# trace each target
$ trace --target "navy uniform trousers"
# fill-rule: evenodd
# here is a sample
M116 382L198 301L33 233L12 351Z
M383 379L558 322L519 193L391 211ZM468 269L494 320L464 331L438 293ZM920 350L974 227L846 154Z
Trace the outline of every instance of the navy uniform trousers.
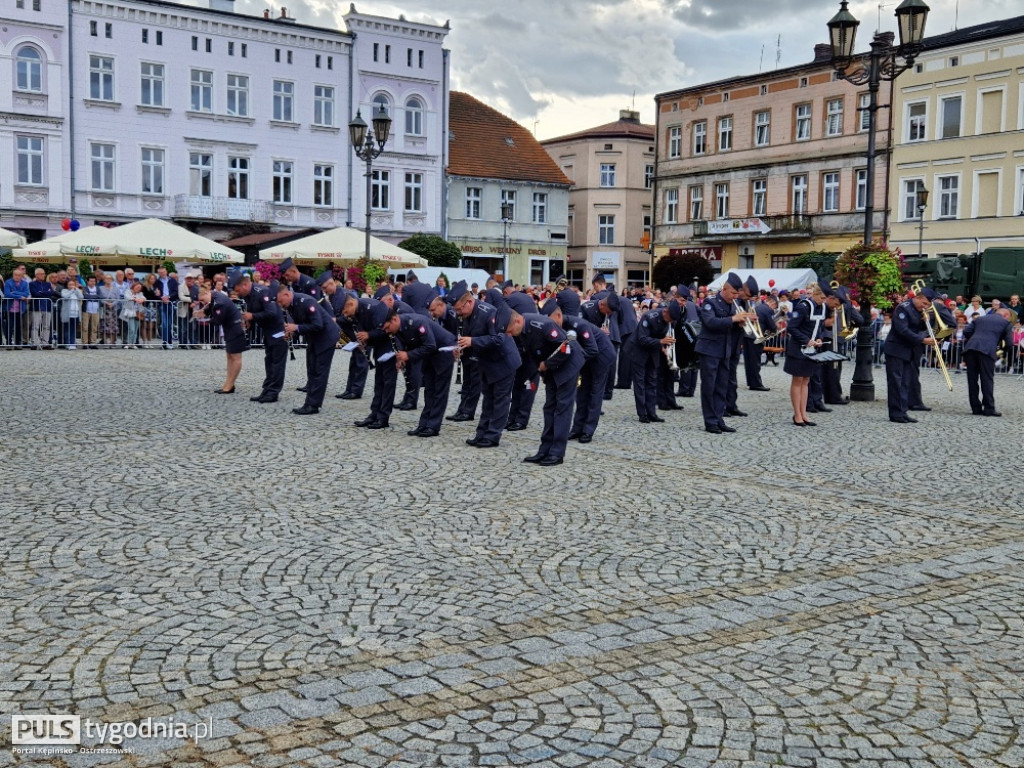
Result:
M455 361L454 356L450 353L436 352L423 360L422 369L422 380L424 403L418 425L421 429L440 430L447 405Z
M909 406L909 395L917 367L913 361L900 359L890 354L886 354L885 362L887 385L887 398L889 419L906 417Z
M307 339L306 358L308 379L305 401L306 406L318 408L322 406L327 387L335 350L335 346L333 342L326 346L319 346L318 338Z
M995 412L994 387L995 360L983 352L976 350L968 350L963 355L966 368L969 401L973 413L983 413L987 414Z
M660 359L663 355L656 349L647 350L633 344L631 355L633 359L632 372L632 379L636 411L639 418L643 418L657 415L657 407L659 383Z
M700 385L702 410L705 416L705 427L721 426L725 423L718 416L725 412L730 375L733 356L720 357L713 357L703 353L700 357ZM715 421L709 420L710 415Z
M524 427L528 425L538 386L539 376L535 371L532 377L527 377L526 372L528 366L522 365L517 369L513 385L511 400L509 422L523 425Z
M369 359L360 349L356 349L351 352L345 393L353 395L357 397L362 397L369 369Z
M283 389L289 347L288 342L283 336L276 338L267 335L264 339L265 365L265 378L262 385L262 396L277 397Z
M580 385L576 392L575 416L573 420L571 432L586 435L593 435L597 428L607 383L614 381L616 370L616 358L613 346L611 348L586 361L580 372Z
M463 359L463 371L460 402L456 413L467 415L471 417L475 415L476 410L481 394L481 383L479 362L468 358L464 352Z
M761 363L762 345L755 343L754 339L748 337L744 335L742 344L745 376L746 384L748 388L758 388L763 387L761 376Z
M397 374L396 361L394 357L381 363L379 356L391 351L390 347L375 347L374 355L375 359L374 391L370 409L370 416L376 421L388 422L394 406L394 400L397 382Z
M423 376L421 360L415 360L407 363L405 367L405 389L403 397L403 402L417 407L421 387L423 384Z
M545 377L545 401L543 409L544 422L538 454L550 457L564 457L573 416L573 409L576 396L577 375L582 366L582 354L577 346L565 367L575 368L576 373L569 374L563 370L558 371L560 383L556 382L556 375L552 373ZM576 362L572 363L574 355Z
M476 366L479 386L476 398L482 398L481 413L475 436L477 440L487 440L498 443L508 422L513 383L515 378L515 370L510 370L506 373L492 378L489 371L480 366ZM476 397L472 403L475 411Z

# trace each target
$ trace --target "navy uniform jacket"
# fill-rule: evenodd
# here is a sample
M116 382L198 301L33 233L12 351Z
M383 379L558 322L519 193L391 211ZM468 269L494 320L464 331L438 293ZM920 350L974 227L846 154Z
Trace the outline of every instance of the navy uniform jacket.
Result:
M496 288L491 288L486 291L484 301L489 305L495 308L497 315L497 325L500 332L504 333L511 315L511 309L501 291Z
M514 291L503 298L507 305L513 310L520 314L537 313L538 310L536 302L529 296L521 291Z
M428 297L432 294L432 289L427 285L418 281L407 284L402 293L402 300L409 305L415 313L426 314L428 306Z
M409 314L414 314L415 312L411 306L402 300L397 298L394 298L392 307L398 315Z
M322 292L320 287L313 278L301 272L298 278L291 286L293 292L300 293L311 296L316 299L320 297Z
M470 316L463 319L462 335L473 337L472 347L465 351L470 359L496 361L501 355L504 344L501 338L504 334L504 328L499 329L497 309L491 305L477 300Z
M459 326L459 318L454 309L449 306L447 306L443 315L439 318L434 319L435 324L443 328L455 338L458 332ZM447 346L447 344L442 344L442 346Z
M399 327L395 335L398 348L408 353L410 363L427 357L437 351L439 345L435 336L435 329L443 331L436 323L432 323L429 317L420 314L411 313L399 316Z
M683 306L683 312L680 319L680 325L689 322L696 322L700 321L700 309L696 302L692 299L688 299Z
M916 309L911 300L906 300L898 305L893 312L890 332L886 338L883 349L886 356L906 361L914 360L915 348L923 345L923 341L927 336L926 326L921 312Z
M314 298L301 293L293 293L293 297L289 312L300 334L306 339L308 344L318 350L333 348L336 344L340 335L340 330L330 314Z
M770 306L764 302L757 302L754 307L762 333L766 335L777 330L777 325L774 317L774 313ZM849 308L847 308L847 317L850 318Z
M249 294L245 300L246 310L252 314L253 320L264 332L264 336L284 332L284 316L283 311L276 301L276 296L271 296L270 289L266 287L253 285Z
M620 297L619 308L616 315L619 329L620 336L625 337L634 332L638 326L638 322L635 310L632 302Z
M1012 325L999 314L977 315L964 329L964 351L974 351L995 359L1000 342L1004 343L1009 350L1013 348L1013 332Z
M599 300L595 298L594 300L584 302L581 306L580 316L598 328L603 328L606 318L601 312L599 308ZM614 344L619 344L621 341L616 313L614 311L611 315L607 316L609 320L609 334L604 334L602 329L601 334L606 336ZM604 295L608 292L602 292Z
M614 352L606 334L589 322L581 317L563 315L562 329L566 331L574 330L577 335L576 340L582 349L584 357L588 359L597 357L602 349L601 344L602 340Z
M700 308L700 318L702 325L701 333L695 346L695 350L698 354L714 358L725 358L731 356L736 339L733 334L734 323L731 318L735 312L735 305L724 301L718 293L714 296L705 300Z
M663 312L661 308L645 312L642 316L634 336L634 341L638 348L644 352L660 351L662 347L661 340L667 336L670 323L663 318Z
M564 314L578 316L580 313L581 302L579 296L574 289L567 287L556 294L556 302Z
M824 323L827 308L823 305L817 305L809 298L798 300L793 306L793 311L788 315L787 332L788 338L799 347L807 346L812 340L822 338L826 329Z
M524 316L523 330L517 339L524 366L527 366L527 378L532 378L541 363L546 363L546 371L552 376L555 383L561 384L570 379L575 380L584 358L578 345L570 344L566 353L556 353L566 341L566 335L562 328L547 316L539 314L529 314Z
M225 294L214 290L211 294L211 300L204 313L210 320L212 324L223 327L225 342L239 336L244 336L243 320L239 307Z

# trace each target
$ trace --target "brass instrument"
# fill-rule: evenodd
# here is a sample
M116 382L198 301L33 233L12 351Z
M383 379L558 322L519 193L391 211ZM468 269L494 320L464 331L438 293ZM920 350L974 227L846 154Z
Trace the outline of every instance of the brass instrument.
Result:
M568 287L569 281L566 276L561 276L557 281L555 285L555 291L556 293L561 291Z
M678 379L678 373L680 370L676 357L675 330L675 326L670 323L668 327L667 338L673 339L673 343L664 347L664 353L667 357L669 370L673 375L673 379Z
M921 312L928 334L932 341L937 364L942 372L949 391L953 391L954 387L947 368L942 351L933 328L930 316L932 313L938 318L938 313L933 304L929 301L929 307ZM923 292L924 286L924 281L919 279L912 286L911 291L915 297Z
M747 337L752 339L757 344L763 343L764 336L756 320L752 320L747 318L743 321L744 333ZM734 299L733 304L739 314L749 312L741 306L738 300Z

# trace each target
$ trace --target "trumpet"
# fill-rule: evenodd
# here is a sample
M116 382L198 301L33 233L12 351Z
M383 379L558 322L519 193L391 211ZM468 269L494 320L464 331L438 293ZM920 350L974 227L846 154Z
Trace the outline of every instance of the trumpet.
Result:
M669 371L673 374L673 378L677 378L677 375L680 370L676 357L675 330L675 326L670 323L666 337L673 339L673 343L664 347L664 353L667 359Z
M941 321L933 304L929 303L929 307L921 312L923 318L926 326L927 332L932 341L937 364L942 372L949 391L953 391L954 387L951 379L943 356L942 351L933 328L930 315L933 314ZM924 284L923 280L917 280L910 289L915 296L922 294L924 288Z
M744 333L748 338L753 339L755 343L759 344L764 342L764 336L757 321L747 318L743 321ZM738 313L749 313L749 311L743 308L740 304L738 300L734 300L733 304Z

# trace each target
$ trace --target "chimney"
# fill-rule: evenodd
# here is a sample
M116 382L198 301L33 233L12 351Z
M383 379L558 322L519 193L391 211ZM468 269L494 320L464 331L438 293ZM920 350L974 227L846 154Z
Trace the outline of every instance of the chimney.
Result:
M234 13L234 0L209 0L209 9L219 11Z
M277 19L278 22L289 23L295 24L295 17L289 17L287 13L287 7L281 7L281 11L280 15Z
M814 46L814 54L813 63L829 62L832 57L832 46L828 43L819 43Z
M638 111L625 109L619 111L619 122L627 122L639 124L640 122L640 116Z
M264 12L264 16L263 14L264 19L269 19L271 18L269 9L265 9Z

